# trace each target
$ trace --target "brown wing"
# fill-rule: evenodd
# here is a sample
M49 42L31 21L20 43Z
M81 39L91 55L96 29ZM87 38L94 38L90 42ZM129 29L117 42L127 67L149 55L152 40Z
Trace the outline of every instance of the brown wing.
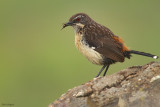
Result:
M113 33L107 28L103 26L97 28L96 27L92 27L93 29L91 30L93 31L87 34L86 32L85 36L86 42L90 45L88 46L95 47L95 51L96 51L103 55L104 57L109 58L115 61L119 62L123 62L124 60L124 56L122 50L122 44L116 41L115 41L113 37L115 37Z

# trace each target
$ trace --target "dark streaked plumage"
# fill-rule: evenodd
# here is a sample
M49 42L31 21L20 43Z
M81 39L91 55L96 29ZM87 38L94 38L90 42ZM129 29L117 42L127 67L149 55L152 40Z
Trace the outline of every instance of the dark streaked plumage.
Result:
M72 26L74 28L75 32L75 44L79 51L90 61L95 64L100 65L104 65L100 71L97 76L101 75L100 74L104 69L106 67L104 74L105 75L108 69L110 64L112 64L116 62L124 62L125 57L130 58L131 56L131 54L137 54L150 57L157 59L159 57L148 53L147 53L131 50L130 50L125 46L123 41L122 40L122 39L115 35L113 33L111 30L104 26L99 24L90 18L87 14L83 13L79 13L74 15L69 19L69 22L63 25L63 29L64 28L68 26Z

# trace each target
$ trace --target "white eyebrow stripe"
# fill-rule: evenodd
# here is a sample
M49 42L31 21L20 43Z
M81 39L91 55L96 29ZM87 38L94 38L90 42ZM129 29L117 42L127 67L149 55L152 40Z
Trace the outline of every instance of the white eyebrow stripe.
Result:
M81 18L83 16L79 15L78 16L73 19Z

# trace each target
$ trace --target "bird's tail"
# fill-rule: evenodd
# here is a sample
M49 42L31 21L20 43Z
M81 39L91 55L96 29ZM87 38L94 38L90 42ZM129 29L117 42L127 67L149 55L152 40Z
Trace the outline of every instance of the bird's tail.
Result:
M134 54L145 56L150 57L156 59L158 59L158 56L148 53L136 51L134 50L130 50L129 53Z

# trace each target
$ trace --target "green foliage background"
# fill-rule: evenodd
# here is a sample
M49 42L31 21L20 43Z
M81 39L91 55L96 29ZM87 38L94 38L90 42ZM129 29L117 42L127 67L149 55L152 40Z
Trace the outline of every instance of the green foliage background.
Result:
M160 50L159 46L160 42L160 1L156 0L118 0L100 0L102 1L94 0L78 0L80 1L72 0L33 0L0 0L0 107L4 104L14 104L14 107L47 107L49 103L50 103L59 97L69 89L86 82L92 79L97 74L101 67L102 66L93 65L78 52L74 45L74 33L73 28L69 27L61 31L62 25L65 22L74 14L80 12L85 12L96 21L110 28L116 35L120 36L131 49L148 52L160 55ZM108 75L134 65L142 65L155 60L153 59L134 55L130 60L126 59L125 63L118 63L110 67Z

